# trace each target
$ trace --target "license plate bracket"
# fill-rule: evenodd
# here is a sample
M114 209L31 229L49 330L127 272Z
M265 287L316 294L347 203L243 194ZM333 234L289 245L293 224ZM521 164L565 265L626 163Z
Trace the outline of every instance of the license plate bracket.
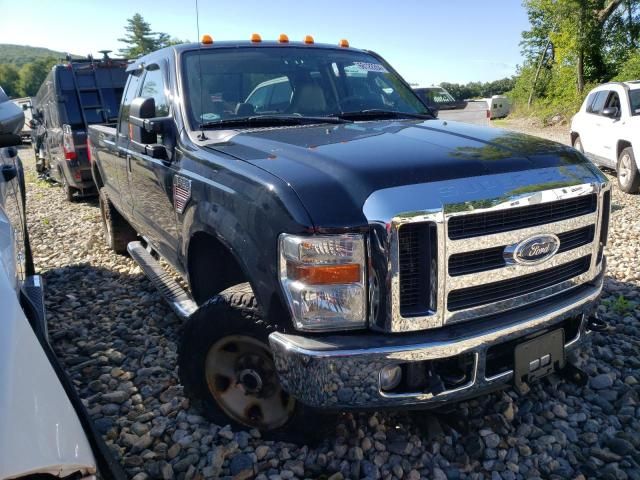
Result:
M517 345L514 352L514 377L515 387L521 392L525 392L529 390L528 383L538 380L543 377L548 375L554 371L562 369L565 365L564 346L564 329L558 329Z

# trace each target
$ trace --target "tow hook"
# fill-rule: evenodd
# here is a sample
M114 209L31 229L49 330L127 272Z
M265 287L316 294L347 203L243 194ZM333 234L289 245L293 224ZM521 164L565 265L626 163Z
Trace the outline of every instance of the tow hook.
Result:
M569 381L579 386L585 386L588 381L588 374L578 367L568 362L566 362L564 367L558 371L558 374L567 381Z
M590 315L587 321L587 328L594 332L606 332L609 328L608 323L594 315Z

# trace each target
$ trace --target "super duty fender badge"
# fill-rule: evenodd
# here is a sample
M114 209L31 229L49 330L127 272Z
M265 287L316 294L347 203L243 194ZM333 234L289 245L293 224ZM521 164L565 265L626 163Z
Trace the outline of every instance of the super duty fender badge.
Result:
M560 240L555 234L540 234L528 238L516 244L510 245L506 247L503 254L506 262L512 264L533 265L541 263L553 257L557 252L560 246Z
M174 206L176 211L181 214L183 213L191 197L191 180L179 175L174 175L173 184L173 198Z

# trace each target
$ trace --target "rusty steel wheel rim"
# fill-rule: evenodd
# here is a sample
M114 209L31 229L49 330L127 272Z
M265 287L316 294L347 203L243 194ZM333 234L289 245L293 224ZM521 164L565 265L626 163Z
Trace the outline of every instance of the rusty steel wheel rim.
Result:
M250 336L233 335L222 338L210 347L205 360L205 376L210 393L227 416L246 426L266 430L275 429L285 424L294 412L295 400L284 391L280 385L271 354L266 344Z

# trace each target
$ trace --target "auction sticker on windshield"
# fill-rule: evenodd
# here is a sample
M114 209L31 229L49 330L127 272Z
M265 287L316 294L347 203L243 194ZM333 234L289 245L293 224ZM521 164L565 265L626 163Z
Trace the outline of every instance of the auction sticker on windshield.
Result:
M365 62L353 62L353 66L354 66L363 71L370 72L388 73L388 71L383 65L375 63Z

